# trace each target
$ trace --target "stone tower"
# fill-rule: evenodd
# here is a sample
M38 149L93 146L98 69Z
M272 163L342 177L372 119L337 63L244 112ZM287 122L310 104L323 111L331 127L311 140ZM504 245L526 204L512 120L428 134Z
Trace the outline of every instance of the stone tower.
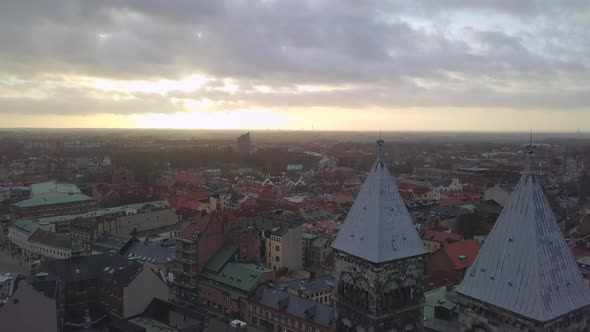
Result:
M575 260L562 234L533 169L533 146L529 144L525 171L510 197L474 263L468 270L462 282L456 290L460 307L459 322L463 331L588 331L590 326L590 293L585 284Z
M424 303L423 278L425 272L427 251L424 247L412 220L383 160L383 140L378 140L377 145L377 158L332 246L335 252L335 276L337 284L335 308L334 327L337 332L353 331L357 332L421 331L423 327L423 307Z

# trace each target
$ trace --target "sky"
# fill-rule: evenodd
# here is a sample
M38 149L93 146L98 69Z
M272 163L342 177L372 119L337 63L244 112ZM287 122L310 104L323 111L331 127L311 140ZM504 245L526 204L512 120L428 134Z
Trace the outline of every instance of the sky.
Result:
M473 1L451 0L233 0L106 0L96 1L52 0L4 0L0 7L0 127L243 129L457 131L543 131L568 132L590 130L590 0L483 0Z

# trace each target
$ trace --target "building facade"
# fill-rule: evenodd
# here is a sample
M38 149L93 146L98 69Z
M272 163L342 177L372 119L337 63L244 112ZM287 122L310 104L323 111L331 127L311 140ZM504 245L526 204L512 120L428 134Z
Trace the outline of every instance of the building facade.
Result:
M360 331L372 332L399 331L423 331L423 308L424 304L423 281L425 273L427 251L424 247L418 233L383 159L383 141L379 139L377 158L332 246L335 253L335 277L336 278L334 328L337 332Z
M272 232L270 237L266 239L266 265L269 269L276 270L285 268L289 270L298 270L303 268L303 247L302 226L296 226L291 227L287 226L282 226Z
M250 151L251 138L250 137L250 132L249 132L239 136L236 140L236 151L237 151L239 155L245 156L249 155Z
M96 210L97 206L96 200L94 198L81 194L68 194L66 195L30 198L11 205L11 215L13 219L29 218L33 219L53 216L68 215L82 214L87 212Z
M188 225L179 235L176 240L176 257L173 263L169 280L171 281L170 294L170 298L176 303L186 307L196 307L199 303L199 275L209 260L222 248L225 243L228 229L223 221L216 215L202 214L193 222Z

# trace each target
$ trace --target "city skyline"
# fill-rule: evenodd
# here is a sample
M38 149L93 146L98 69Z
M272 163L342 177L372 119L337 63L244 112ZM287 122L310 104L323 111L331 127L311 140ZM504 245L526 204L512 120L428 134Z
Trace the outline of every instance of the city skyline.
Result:
M156 1L110 1L97 3L62 1L39 5L14 1L3 5L0 15L0 42L5 51L0 56L0 127L233 129L346 130L471 131L520 131L573 132L587 129L580 123L589 122L590 50L587 41L590 36L590 4L580 1L557 3L550 1L485 1L468 4L450 0L433 2L371 1L363 3L335 1L200 1L196 3L177 0L163 5Z

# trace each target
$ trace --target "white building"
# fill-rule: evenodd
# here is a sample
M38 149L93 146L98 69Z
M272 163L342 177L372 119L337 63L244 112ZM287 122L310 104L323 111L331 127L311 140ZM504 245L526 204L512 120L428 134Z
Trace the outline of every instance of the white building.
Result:
M9 230L9 241L21 249L25 255L35 257L43 257L59 259L69 258L71 255L72 241L69 235L52 232L45 227L31 221L22 220L16 222Z
M442 180L430 180L429 182L432 188L432 195L434 200L440 200L442 197L442 193L451 191L454 192L458 192L463 190L463 185L460 179L454 178L449 180L448 179Z
M493 201L497 203L500 207L504 207L510 196L511 190L507 187L496 184L489 188L484 191L483 200L486 201Z

